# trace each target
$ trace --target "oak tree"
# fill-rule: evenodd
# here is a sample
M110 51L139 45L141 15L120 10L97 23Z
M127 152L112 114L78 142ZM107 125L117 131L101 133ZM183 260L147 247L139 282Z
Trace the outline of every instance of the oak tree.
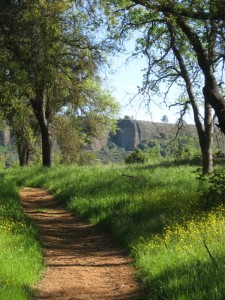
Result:
M3 77L10 73L10 80L14 77L17 84L23 87L20 96L24 99L28 99L39 124L42 138L42 151L43 165L50 167L52 163L52 123L55 115L62 107L72 103L73 108L84 115L92 111L96 117L103 116L110 118L114 113L115 104L113 100L109 101L106 99L105 103L101 99L101 113L96 108L98 103L98 99L102 98L104 93L97 89L93 89L96 75L98 71L98 66L104 56L100 54L100 46L94 37L93 30L99 24L93 24L92 31L89 32L88 24L90 26L88 14L82 5L81 1L50 1L46 0L42 1L34 1L22 0L20 1L2 1L0 9L0 40L2 48L4 52L4 61L9 62L7 67L3 71ZM18 66L16 74L14 68L15 61Z
M167 88L164 93L166 98L172 85L175 83L182 93L183 92L181 78L184 84L188 100L178 101L174 100L175 104L182 105L181 117L191 104L203 154L204 168L204 172L210 172L212 168L212 155L211 151L213 123L212 111L212 107L218 119L218 126L224 134L225 132L225 103L222 88L224 63L224 18L221 13L223 2L219 1L165 1L125 0L123 1L107 1L106 10L111 11L110 18L111 24L118 25L110 28L114 38L122 39L128 35L128 32L135 32L137 43L134 55L144 55L147 59L146 71L144 76L143 87L139 90L144 94L148 93L148 99L159 93L162 86L160 83L167 84ZM199 108L199 104L202 100L204 104L204 116L202 120ZM184 94L180 93L178 100L187 98Z

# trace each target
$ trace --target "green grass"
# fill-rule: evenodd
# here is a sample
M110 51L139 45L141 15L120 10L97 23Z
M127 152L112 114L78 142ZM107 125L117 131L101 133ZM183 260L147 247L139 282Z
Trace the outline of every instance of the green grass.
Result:
M22 173L20 169L6 170L7 176L14 176L14 180L18 185L42 187L48 188L70 209L75 211L88 221L103 227L116 237L118 241L129 250L130 254L134 256L137 269L137 274L145 287L146 299L223 299L225 295L223 278L225 262L225 210L222 206L207 212L201 211L200 198L198 192L199 184L196 173L196 167L186 165L176 166L170 163L163 163L156 165L116 165L81 167L76 166L58 167L50 169L33 167L25 168Z
M5 176L6 173L3 170L0 174L1 183L0 192L0 272L0 299L13 300L21 300L30 299L33 291L32 288L33 284L39 280L43 269L42 260L42 253L38 239L38 235L36 230L30 220L23 214L19 200L18 191L14 181L9 176Z
M224 299L225 291L224 275L225 267L225 243L224 239L225 233L225 210L222 205L215 210L187 222L183 225L177 223L165 229L163 236L158 235L151 239L140 239L140 241L133 250L137 260L137 267L140 273L139 275L146 284L151 290L152 295L151 299L160 299L160 296L165 295L165 299Z

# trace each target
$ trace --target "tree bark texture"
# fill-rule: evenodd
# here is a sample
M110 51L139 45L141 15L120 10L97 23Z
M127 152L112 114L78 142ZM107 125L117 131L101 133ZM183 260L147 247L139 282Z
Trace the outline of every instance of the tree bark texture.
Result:
M173 52L175 56L178 61L181 72L181 75L186 84L186 88L192 108L196 127L198 135L202 156L202 160L203 174L207 174L212 172L213 168L213 158L212 154L213 136L213 125L212 108L205 97L205 101L204 114L205 114L204 125L201 123L199 110L193 89L192 84L186 65L179 48L176 44L176 38L173 26L169 21L168 26L170 34L171 40L171 45Z
M204 123L205 127L205 131L204 146L202 150L203 164L203 174L208 174L212 172L213 170L213 156L212 152L213 140L214 124L213 120L212 109L211 105L205 101L205 118Z
M52 149L53 145L52 140L52 136L49 124L48 126L41 126L42 145L42 162L43 166L50 167L51 167L52 163L53 156L52 153L53 152Z
M47 167L51 167L53 155L52 156L53 149L53 145L51 129L51 112L49 104L47 103L47 99L45 99L44 92L43 90L37 90L36 92L36 96L35 98L31 100L32 107L35 115L38 121L40 127L42 140L42 162L43 166Z
M20 166L24 166L28 165L30 154L30 150L28 148L21 144L18 144L17 147L17 151L18 153Z
M176 20L178 25L179 25L183 32L186 36L193 48L196 54L198 61L199 66L204 74L205 81L205 85L203 89L203 94L206 101L213 108L218 119L218 126L225 135L225 100L218 87L217 81L213 71L214 57L209 57L207 51L203 46L199 38L197 33L187 24L183 18L177 18Z

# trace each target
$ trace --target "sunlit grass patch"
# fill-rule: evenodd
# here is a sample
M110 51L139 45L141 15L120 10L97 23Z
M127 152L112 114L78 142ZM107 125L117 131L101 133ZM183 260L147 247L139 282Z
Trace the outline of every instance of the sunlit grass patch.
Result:
M26 228L26 223L23 221L16 221L12 218L4 216L0 216L0 234L8 235L9 234L18 234L23 233L23 232Z
M202 208L196 171L196 167L186 166L174 166L170 164L146 164L133 166L117 165L83 167L75 166L61 166L51 169L30 167L25 169L23 173L14 169L14 180L18 183L27 186L40 186L50 189L58 200L65 203L65 206L93 224L99 225L110 232L131 252L135 259L139 277L146 287L146 299L188 299L198 300L203 299L221 299L225 298L224 287L225 283L223 279L225 256L224 209L223 205L206 214ZM20 216L16 219L20 223Z
M39 279L41 275L43 267L42 262L42 253L38 239L38 234L36 229L29 219L23 214L19 199L18 191L14 182L7 176L1 181L0 198L0 299L15 300L25 300L30 299L33 291L32 287Z
M157 235L153 238L148 240L141 237L139 243L133 247L134 254L137 258L137 263L140 274L143 277L152 294L153 299L157 299L159 290L168 299L222 299L225 294L224 272L225 270L225 256L224 252L225 246L225 206L221 206L207 214L203 214L183 224L176 223L172 226L166 227L163 235Z

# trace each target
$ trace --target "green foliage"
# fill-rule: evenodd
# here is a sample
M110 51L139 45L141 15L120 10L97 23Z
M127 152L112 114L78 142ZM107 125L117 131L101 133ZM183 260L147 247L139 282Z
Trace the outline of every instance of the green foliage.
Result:
M128 152L123 148L118 147L113 143L111 143L111 144L105 147L100 151L96 153L96 157L99 161L100 162L104 164L113 163L123 163Z
M222 170L215 170L215 171L207 175L201 175L199 178L199 190L201 194L201 198L202 200L201 204L203 208L208 209L206 210L211 209L211 208L221 204L225 204L225 184L224 186L225 178L225 172Z
M153 162L160 160L158 159L162 158L162 154L159 146L151 148L150 148L146 151L148 159L151 161L155 161Z
M173 144L170 149L172 155L177 159L184 159L193 157L196 155L200 155L200 148L197 140L188 136L179 136L173 143Z
M24 97L19 96L19 88L16 90L15 86L11 92L12 86L7 82L0 85L0 114L10 129L10 133L14 138L18 155L20 160L20 165L25 165L29 162L30 153L33 149L39 133L38 126L30 106L28 100Z
M82 151L80 151L76 162L79 163L77 164L83 166L88 165L95 165L97 163L95 154L84 150Z
M16 151L15 147L12 145L10 146L0 146L0 170L4 168L6 166L10 166L14 164L17 160L18 157Z
M159 141L156 139L150 139L148 140L142 140L140 144L139 142L138 148L139 148L144 151L148 150L150 148L158 147L159 145Z
M138 147L139 148L149 154L149 157L153 158L168 157L172 157L177 161L185 159L190 160L197 156L201 156L200 152L200 148L197 140L190 136L181 134L174 140L172 140L163 133L161 133L153 138L148 140L142 140Z
M0 43L3 49L1 53L4 59L4 68L1 68L0 77L3 83L0 99L18 99L26 105L30 104L38 121L42 136L46 143L42 143L43 153L43 165L51 166L52 151L51 134L51 124L55 116L61 109L70 108L72 115L81 116L85 121L85 132L89 138L99 136L104 130L114 128L114 117L118 110L118 105L109 91L105 90L99 78L98 67L104 63L108 48L100 39L100 34L97 39L93 31L97 33L100 23L92 20L93 7L89 9L80 1L75 4L67 0L50 2L45 0L38 4L32 1L19 2L15 4L10 2L0 10L0 17L4 18L4 25L7 29L7 35L4 30L0 32ZM26 129L26 136L32 141L31 130ZM28 110L24 109L25 115Z
M61 163L69 164L73 162L77 162L82 146L84 146L84 138L77 130L73 124L72 120L70 118L58 116L54 121L53 126L57 142L58 145L61 152Z
M136 150L132 152L132 153L125 157L125 163L130 164L139 163L143 163L147 162L148 158L145 153L140 150L142 149L136 149Z

